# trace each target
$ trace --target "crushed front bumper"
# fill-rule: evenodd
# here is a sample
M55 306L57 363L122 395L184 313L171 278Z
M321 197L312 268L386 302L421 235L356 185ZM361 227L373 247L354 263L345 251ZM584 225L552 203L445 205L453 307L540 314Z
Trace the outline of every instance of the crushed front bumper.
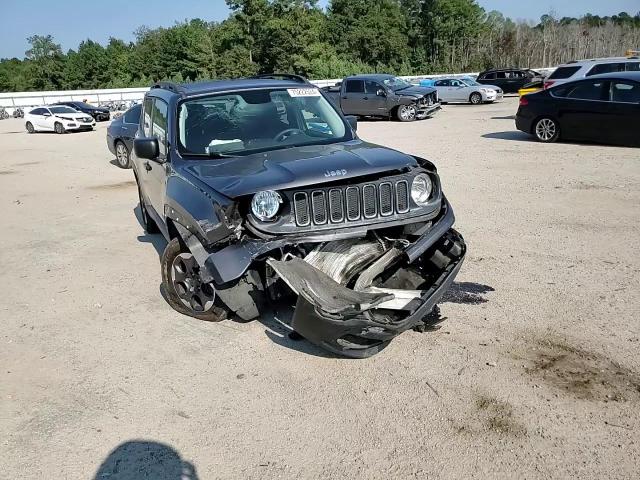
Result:
M370 357L383 349L398 335L423 323L425 318L442 298L455 279L462 265L466 252L466 246L460 234L451 228L434 241L426 235L403 251L400 264L393 267L396 271L409 268L414 272L423 272L424 276L414 290L370 287L357 291L340 284L321 271L299 258L280 261L271 259L267 262L276 272L299 296L291 325L294 330L313 343L340 355L356 358Z
M440 102L435 103L428 105L418 105L417 110L416 119L422 119L430 117L436 114L442 107Z

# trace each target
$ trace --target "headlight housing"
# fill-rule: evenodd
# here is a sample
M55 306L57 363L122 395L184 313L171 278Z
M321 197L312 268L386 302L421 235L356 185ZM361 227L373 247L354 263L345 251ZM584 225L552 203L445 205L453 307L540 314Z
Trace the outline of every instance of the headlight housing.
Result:
M62 119L63 120L69 121L73 121L73 119L69 117L59 116L58 118Z
M273 219L277 214L282 203L282 197L278 192L271 190L262 191L255 194L251 202L251 209L254 216L263 221L267 221Z
M425 174L418 174L413 180L411 187L411 197L414 202L419 206L423 206L427 205L431 197L433 190L433 183L429 175Z

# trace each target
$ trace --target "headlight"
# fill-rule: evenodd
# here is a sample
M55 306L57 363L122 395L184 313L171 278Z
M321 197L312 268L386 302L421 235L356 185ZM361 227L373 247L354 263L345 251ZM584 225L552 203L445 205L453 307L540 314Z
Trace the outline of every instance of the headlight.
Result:
M69 121L73 121L73 119L68 117L64 117L60 116L61 117L57 117L63 120Z
M433 184L429 176L425 174L418 174L414 179L412 183L411 190L411 196L414 202L419 206L425 206L428 202L431 196L433 189Z
M489 93L493 90L489 89L483 88L480 90L484 93Z
M264 221L272 219L278 212L282 203L282 198L280 194L271 190L266 191L262 191L255 194L252 200L251 205L252 213L260 220Z

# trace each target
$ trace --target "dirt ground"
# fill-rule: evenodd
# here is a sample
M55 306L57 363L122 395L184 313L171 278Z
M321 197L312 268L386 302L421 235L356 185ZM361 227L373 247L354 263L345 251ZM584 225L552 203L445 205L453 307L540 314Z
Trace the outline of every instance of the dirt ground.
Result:
M406 332L375 358L360 361L336 358L304 341L291 341L272 317L249 323L206 324L173 312L160 295L159 253L165 246L161 237L145 235L137 219L137 196L133 174L115 167L105 144L105 123L92 133L27 135L19 119L0 121L0 228L4 245L0 251L0 477L27 479L103 479L440 478L638 478L640 474L640 254L640 149L571 144L542 145L515 130L513 117L518 100L511 98L493 106L448 106L433 119L416 123L360 122L362 138L430 158L439 168L443 185L457 215L457 228L468 242L469 253L458 280L440 307L448 319L436 333Z

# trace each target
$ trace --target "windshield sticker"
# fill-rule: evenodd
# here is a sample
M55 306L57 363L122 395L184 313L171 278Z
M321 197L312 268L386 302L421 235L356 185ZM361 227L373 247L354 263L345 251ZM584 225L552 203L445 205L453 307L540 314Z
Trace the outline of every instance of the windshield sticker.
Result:
M287 89L287 91L291 97L317 97L322 96L317 88L300 88L298 89Z

